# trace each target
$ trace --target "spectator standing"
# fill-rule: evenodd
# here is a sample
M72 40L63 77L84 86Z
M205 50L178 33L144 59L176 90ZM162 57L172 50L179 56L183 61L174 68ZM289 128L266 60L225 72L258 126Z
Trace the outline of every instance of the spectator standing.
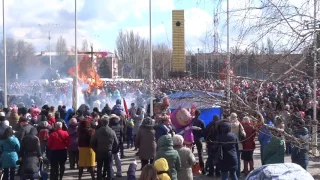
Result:
M112 178L112 153L113 147L118 147L118 139L114 131L108 126L109 122L109 121L108 117L104 117L100 120L101 126L95 133L92 137L91 140L90 145L95 152L96 153L97 163L97 180L102 180L102 176L106 176L102 173L102 168L103 166L106 171L107 175L106 180L111 180Z
M48 147L50 150L50 162L51 166L50 173L50 180L62 180L63 178L64 173L65 169L65 165L67 158L67 149L70 145L70 139L69 134L65 131L62 130L62 126L63 126L61 122L57 122L56 125L56 131L50 134L48 141Z
M192 126L198 127L200 129L198 130L193 130L194 138L194 142L197 148L198 155L199 159L199 163L203 173L204 174L206 173L204 168L203 151L203 146L202 142L203 132L205 128L205 126L204 121L200 119L201 112L199 111L201 110L196 110L195 113L195 117L192 121Z
M13 136L13 131L10 127L6 129L3 135L4 140L1 143L0 150L1 154L1 158L2 166L4 172L3 179L6 180L14 180L15 172L16 167L17 167L18 153L20 149L20 144L17 138Z
M47 180L48 178L48 174L42 169L40 169L40 163L44 161L41 155L40 145L40 141L38 137L37 138L37 133L36 129L32 129L28 135L24 137L21 144L20 155L20 161L22 161L21 172L21 178L22 180L36 178L40 178L40 180Z
M170 176L172 180L178 180L177 173L180 171L181 165L180 157L177 151L173 149L173 144L172 137L169 135L164 135L160 137L158 141L158 148L157 146L158 151L156 153L156 160L160 158L164 158L167 160L169 167Z
M217 129L217 125L219 120L219 116L215 115L213 118L213 119L208 125L203 132L203 135L207 144L207 149L208 153L207 164L206 162L208 169L207 167L208 172L207 176L213 176L214 171L215 173L216 176L220 176L220 173L219 164L217 163L214 164L214 155L217 153L218 149L218 144L214 142L216 142L216 138L218 134Z
M95 153L91 147L90 148L90 144L91 138L94 133L94 129L91 128L91 124L89 120L83 120L81 121L80 121L78 129L78 137L79 157L79 175L78 179L81 180L84 168L88 168L89 173L90 172L92 180L96 179L95 178L94 172L95 160Z
M70 169L73 169L78 168L79 153L78 142L78 134L77 130L78 126L77 120L74 118L72 118L69 123L68 132L70 139L70 146L68 147L69 161L70 165Z
M195 157L192 152L191 149L183 146L184 138L180 135L174 135L173 137L173 141L174 149L178 151L180 157L181 163L181 167L179 172L178 173L178 179L187 180L193 180L192 166L196 163L196 161Z
M246 134L246 139L242 142L243 150L241 157L244 162L244 173L246 177L252 170L254 170L253 154L255 147L255 143L256 131L252 124L252 123L249 117L245 116L243 119L242 123L244 130ZM248 165L249 163L250 170L248 169Z
M139 129L138 134L137 132L135 143L136 143L136 147L139 148L139 157L141 161L141 170L145 165L150 164L152 164L155 157L156 150L155 131L153 128L153 120L150 118L148 117L143 120L142 124Z
M223 180L227 180L229 176L231 180L238 180L238 178L236 172L238 168L238 160L237 155L238 147L237 136L233 133L231 132L231 128L232 126L230 122L223 120L219 123L218 128L218 133L217 139L218 145L220 149L220 152L218 150L218 153L223 153L223 159L219 161L220 165L221 173L222 177L220 178ZM235 143L230 143L230 142L234 142Z
M117 171L116 176L118 177L122 177L122 170L121 165L120 154L119 149L120 151L120 146L123 142L123 131L122 127L120 123L120 117L114 114L111 114L109 117L109 126L115 133L117 137L118 141L118 147L114 148L112 154L113 152L113 157L116 165Z

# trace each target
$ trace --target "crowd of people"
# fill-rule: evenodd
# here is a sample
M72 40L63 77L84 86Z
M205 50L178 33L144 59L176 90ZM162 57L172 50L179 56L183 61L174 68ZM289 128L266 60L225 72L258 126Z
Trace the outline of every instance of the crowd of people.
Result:
M193 179L195 173L194 169L199 166L201 173L211 176L217 176L224 180L229 178L235 180L242 176L246 176L255 169L254 164L253 152L256 147L256 137L260 144L260 155L262 165L284 163L284 157L290 154L292 162L307 170L309 159L307 142L304 147L296 147L280 132L285 132L295 137L308 142L312 133L311 125L313 117L313 106L312 85L306 80L261 83L245 79L233 81L233 93L241 98L247 104L258 102L260 109L251 116L240 112L213 116L211 122L206 125L200 117L202 111L196 110L191 124L198 128L193 130L194 140L194 146L185 145L183 136L175 131L169 118L157 122L149 114L148 106L142 106L138 103L133 103L127 113L120 100L116 100L114 108L108 104L103 107L95 107L91 109L89 105L81 105L78 110L68 109L63 104L58 107L45 105L39 109L38 106L44 101L32 99L40 96L27 96L12 103L18 105L0 109L0 141L1 163L3 170L3 179L14 179L16 172L22 179L33 178L47 179L50 171L50 179L54 180L63 179L66 161L69 159L70 169L78 169L78 179L81 179L85 170L90 173L92 179L111 179L122 176L122 159L126 158L125 148L136 150L136 155L141 161L141 180ZM220 91L224 85L224 81L216 80L197 80L190 78L180 78L182 79L154 80L155 93L161 95L187 90ZM105 85L104 95L110 93L110 101L115 91L119 91L123 97L128 93L148 94L148 82L110 82ZM65 85L53 90L61 100L61 93L68 97L71 91L72 86ZM129 166L127 179L137 179L135 172L138 164L134 163ZM206 161L202 155L206 149L208 156ZM198 163L193 150L197 148ZM317 86L317 97L320 93L319 86ZM100 94L96 98L107 98ZM316 113L319 114L319 108L317 103ZM30 89L30 93L39 93ZM116 166L113 170L113 160Z

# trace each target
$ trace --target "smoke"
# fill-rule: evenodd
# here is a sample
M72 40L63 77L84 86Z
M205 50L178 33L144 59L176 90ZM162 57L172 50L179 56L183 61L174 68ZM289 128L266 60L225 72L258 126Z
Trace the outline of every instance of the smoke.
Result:
M42 79L43 76L47 73L48 73L48 69L49 67L40 63L41 64L31 66L27 66L25 67L23 72L15 74L17 75L15 80L11 80L11 81L15 81L27 83L31 80L37 80Z

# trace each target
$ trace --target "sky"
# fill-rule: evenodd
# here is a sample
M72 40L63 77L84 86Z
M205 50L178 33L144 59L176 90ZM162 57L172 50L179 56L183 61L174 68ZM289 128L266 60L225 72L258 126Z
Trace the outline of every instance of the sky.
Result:
M77 33L78 49L81 49L82 41L86 39L89 44L93 44L95 50L107 51L112 52L116 49L116 39L120 30L132 30L144 38L149 39L149 0L77 0L77 18L78 22ZM54 50L56 42L59 36L65 38L69 49L75 46L75 30L74 26L75 12L75 0L5 0L5 10L6 36L18 40L24 40L33 44L35 47L36 52L45 51L49 45L48 32L50 24L60 24L60 26L51 26L51 38L52 50ZM215 0L152 0L152 40L153 44L164 43L171 47L172 43L172 10L177 9L181 9L185 10L185 40L186 51L196 52L198 48L203 52L209 52L213 50L212 46L213 42L212 34L214 29L214 12L218 13L218 23L219 49L226 50L226 0L220 0L221 4L214 4ZM231 15L230 40L230 48L240 43L237 30L238 23L244 16L250 18L246 12L239 12L241 13ZM230 0L230 10L238 9L242 9L249 5L242 0ZM301 4L305 0L288 0L293 4ZM252 11L252 17L261 15L261 11ZM256 20L249 20L247 26L254 24ZM241 43L247 43L243 39ZM2 21L2 12L0 15ZM2 2L0 6L2 10Z
M6 36L18 40L24 40L33 44L35 47L36 52L45 51L49 43L48 36L49 24L60 24L60 26L52 26L50 31L52 38L51 42L53 51L55 48L55 44L59 36L61 36L66 39L68 48L75 46L75 31L74 27L75 11L75 0L5 0L5 10ZM89 44L93 44L95 50L105 50L113 52L116 47L115 43L119 30L132 30L148 40L149 36L149 7L148 0L77 0L78 38L77 38L79 50L83 40L86 39ZM186 50L194 51L198 48L203 49L203 40L207 32L213 30L213 4L209 2L193 0L152 0L152 32L153 44L160 43L167 43L171 48L172 36L172 28L171 24L172 10L177 9L185 9L185 24Z

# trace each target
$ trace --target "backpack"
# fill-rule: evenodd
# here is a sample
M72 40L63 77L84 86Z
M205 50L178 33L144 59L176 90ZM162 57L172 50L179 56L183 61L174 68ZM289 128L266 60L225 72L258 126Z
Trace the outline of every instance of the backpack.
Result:
M49 137L49 130L45 128L43 129L41 129L39 133L39 139L43 141L47 141Z

